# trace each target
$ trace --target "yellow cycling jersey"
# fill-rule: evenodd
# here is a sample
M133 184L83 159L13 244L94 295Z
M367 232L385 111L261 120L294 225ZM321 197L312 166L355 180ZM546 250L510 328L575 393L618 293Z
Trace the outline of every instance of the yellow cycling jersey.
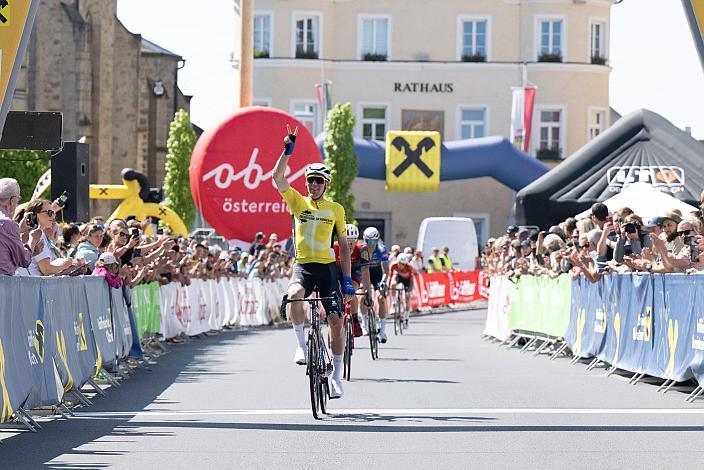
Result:
M338 203L326 200L314 201L309 197L303 197L295 188L289 187L282 195L294 217L296 258L297 264L316 263L335 263L335 255L331 243L333 231L339 236L346 237L346 232L344 208Z

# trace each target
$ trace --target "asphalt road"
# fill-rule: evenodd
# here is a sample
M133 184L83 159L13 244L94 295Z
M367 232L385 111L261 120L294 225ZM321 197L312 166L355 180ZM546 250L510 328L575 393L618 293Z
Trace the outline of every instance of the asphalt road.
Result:
M603 368L587 372L584 365L569 365L567 358L553 361L505 349L480 339L486 311L472 310L414 318L407 336L391 338L380 350L380 360L372 362L366 341L359 341L353 364L353 382L346 383L345 398L331 402L332 415L321 422L312 420L304 368L291 363L295 339L289 328L228 332L172 348L150 372L140 370L133 378L69 420L54 419L43 423L44 429L38 434L0 430L0 469L55 468L65 469L94 468L398 468L650 468L699 467L704 456L704 400L688 406L680 389L661 395L652 383L627 384L627 377L604 377Z

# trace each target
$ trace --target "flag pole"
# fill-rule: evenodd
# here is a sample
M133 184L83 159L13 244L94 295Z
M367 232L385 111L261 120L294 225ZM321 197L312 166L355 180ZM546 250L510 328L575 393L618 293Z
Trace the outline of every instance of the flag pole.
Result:
M241 0L240 16L241 20L240 60L239 64L240 72L240 108L252 105L253 97L253 32L253 0Z

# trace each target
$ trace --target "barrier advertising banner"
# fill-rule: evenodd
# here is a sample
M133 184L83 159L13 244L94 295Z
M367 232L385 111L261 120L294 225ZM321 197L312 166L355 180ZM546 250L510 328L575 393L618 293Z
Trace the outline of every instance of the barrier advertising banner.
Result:
M548 336L563 337L566 333L570 317L571 282L569 277L563 276L554 279L544 276L521 276L516 282L517 287L511 304L509 318L509 329L527 332L540 333Z
M419 303L419 307L433 307L451 304L452 303L467 303L479 300L486 300L487 298L479 287L479 280L480 276L478 271L465 272L463 271L456 271L452 272L426 273L414 274L414 290L418 293ZM483 277L481 282L486 282Z
M102 278L94 277L85 277L83 280L88 307L91 328L96 348L96 370L98 370L103 366L112 366L117 360L113 328L109 289L110 289Z
M138 330L139 338L143 337L145 333L158 333L160 329L161 316L160 311L160 298L159 285L156 281L151 283L138 285L132 288L132 307L136 317Z
M491 336L505 342L511 335L511 330L509 326L509 316L514 296L515 298L516 285L504 276L495 276L490 278L487 276L490 280L488 290L487 321L486 319L484 334Z

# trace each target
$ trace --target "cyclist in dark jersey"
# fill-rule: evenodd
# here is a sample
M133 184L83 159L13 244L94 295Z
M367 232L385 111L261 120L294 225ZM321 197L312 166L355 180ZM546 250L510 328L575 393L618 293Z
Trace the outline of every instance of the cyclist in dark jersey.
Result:
M379 231L374 227L368 227L364 232L364 242L360 249L363 264L369 267L362 272L363 285L368 286L373 286L376 290L375 294L379 305L380 330L379 334L379 338L382 343L387 343L387 337L385 332L387 309L386 300L387 290L387 285L385 280L389 271L389 250L380 239ZM367 309L365 305L362 305L361 310L363 315L367 315ZM364 328L365 321L360 321Z

